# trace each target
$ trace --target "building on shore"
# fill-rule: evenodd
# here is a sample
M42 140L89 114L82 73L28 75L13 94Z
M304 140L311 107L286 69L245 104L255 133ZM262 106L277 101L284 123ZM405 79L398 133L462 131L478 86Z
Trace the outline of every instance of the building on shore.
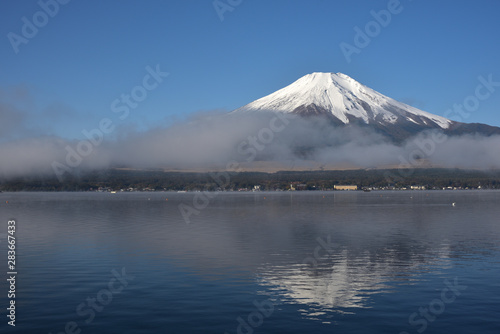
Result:
M356 185L334 185L334 189L337 190L358 190L358 186Z

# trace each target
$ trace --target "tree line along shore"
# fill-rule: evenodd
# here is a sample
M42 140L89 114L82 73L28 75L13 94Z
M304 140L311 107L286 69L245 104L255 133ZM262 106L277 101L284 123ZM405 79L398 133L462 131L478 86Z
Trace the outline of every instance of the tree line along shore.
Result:
M113 169L83 173L77 176L69 175L62 182L55 177L43 176L36 176L0 179L0 190L5 192L14 191L248 191L329 190L342 189L342 185L354 186L359 190L407 190L422 189L433 190L452 189L456 190L467 189L500 189L500 170L481 171L477 170L443 169L442 168L405 170L393 169L367 169L332 171L285 171L273 173L255 172L220 172L208 173L180 172L166 172L158 170L129 170Z

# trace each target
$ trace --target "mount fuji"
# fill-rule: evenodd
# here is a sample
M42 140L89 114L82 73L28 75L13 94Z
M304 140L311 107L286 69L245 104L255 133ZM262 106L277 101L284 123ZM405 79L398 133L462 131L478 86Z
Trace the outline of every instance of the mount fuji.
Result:
M457 135L467 133L479 133L485 135L500 134L500 128L478 123L469 124L453 121L444 117L429 113L390 98L358 82L347 75L340 73L326 73L316 72L304 76L287 86L267 96L263 97L233 111L232 113L247 113L268 111L277 112L292 113L304 116L325 116L333 123L340 126L353 125L370 127L396 141L402 141L422 131L436 129L450 135Z

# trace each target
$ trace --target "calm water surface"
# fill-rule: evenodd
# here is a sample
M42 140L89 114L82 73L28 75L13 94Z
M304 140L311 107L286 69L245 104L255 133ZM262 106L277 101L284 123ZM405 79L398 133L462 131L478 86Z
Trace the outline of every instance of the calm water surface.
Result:
M191 215L188 225L178 209L179 204L192 206L196 193L0 193L0 250L4 254L3 277L7 271L7 221L14 217L17 223L16 327L8 326L6 314L8 285L4 279L0 285L3 314L0 332L19 333L377 333L500 333L500 191L408 191L404 192L340 192L224 193L214 194L207 206Z

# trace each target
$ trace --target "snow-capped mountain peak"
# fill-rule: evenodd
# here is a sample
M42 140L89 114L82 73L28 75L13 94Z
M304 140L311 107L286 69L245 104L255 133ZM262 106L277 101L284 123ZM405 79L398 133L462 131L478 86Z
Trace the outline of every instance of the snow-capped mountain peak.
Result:
M449 128L453 121L418 109L390 98L362 84L342 73L329 73L315 72L304 76L287 86L271 94L235 110L234 112L273 111L302 114L302 115L323 114L332 117L337 121L344 124L356 122L381 126L412 123L416 126L445 129Z

